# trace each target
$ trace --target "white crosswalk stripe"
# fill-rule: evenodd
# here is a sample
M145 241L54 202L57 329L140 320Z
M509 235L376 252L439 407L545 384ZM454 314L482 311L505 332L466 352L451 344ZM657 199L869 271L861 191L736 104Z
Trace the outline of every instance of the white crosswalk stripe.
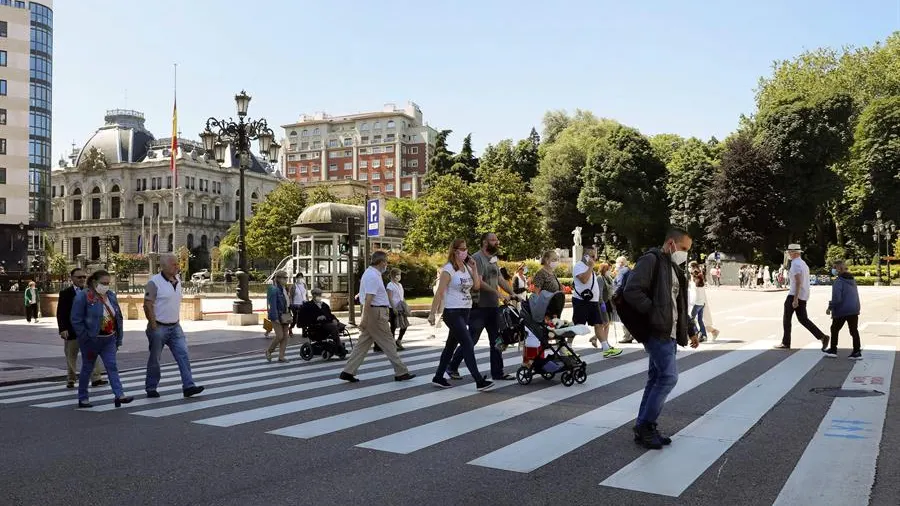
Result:
M478 452L455 464L485 467L505 472L530 473L582 449L604 444L627 444L610 438L610 434L633 424L644 390L635 388L647 373L647 358L640 345L623 345L624 352L619 358L603 359L602 351L585 344L575 346L589 370L586 383L565 387L556 379L521 385L514 381L497 381L493 391L477 392L464 367L462 381L452 380L453 388L436 391L430 384L445 340L414 339L400 355L416 379L404 382L393 381L394 369L382 354L370 354L357 375L362 382L350 386L337 378L345 362L296 359L298 345L291 345L291 364L267 363L260 353L195 362L195 380L208 389L193 399L183 399L176 365L165 366L157 400L139 395L133 403L115 409L108 385L97 390L84 416L117 416L116 411L140 416L141 424L168 417L212 431L224 426L258 430L293 441L329 436L346 439L345 445L393 455L398 459L447 444L474 445ZM727 389L703 412L693 413L668 447L629 458L595 479L598 487L677 498L689 493L715 464L736 451L735 447L756 425L771 423L772 410L786 395L797 392L804 378L836 362L823 359L817 341L797 351L772 350L773 336L747 343L722 343L698 350L678 349L679 381L667 400L671 402L708 385L725 383L742 368L758 367L761 372ZM864 349L862 360L838 370L844 390L876 389L885 394L833 398L817 414L815 431L809 433L779 482L783 488L767 500L779 505L823 503L864 504L875 479L876 463L887 413L896 346L874 346ZM8 407L75 408L76 393L59 384L32 384L0 389L0 403ZM601 391L629 381L623 394L549 423L541 414L563 404L586 404ZM144 370L122 373L126 391L143 391ZM501 429L519 434L515 440L493 445L485 434ZM490 369L485 339L475 348L480 370ZM511 349L504 354L507 372L514 372L519 363L519 350ZM416 424L409 425L403 416L413 413ZM853 469L857 478L847 481L846 470Z

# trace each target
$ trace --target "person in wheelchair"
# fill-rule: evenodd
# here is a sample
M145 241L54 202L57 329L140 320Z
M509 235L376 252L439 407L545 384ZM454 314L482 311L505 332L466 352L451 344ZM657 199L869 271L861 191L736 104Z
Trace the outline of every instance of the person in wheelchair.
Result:
M322 300L322 292L320 288L316 287L311 290L312 300L306 301L301 307L299 313L299 322L302 327L307 327L318 336L326 336L333 344L338 356L343 358L347 353L341 342L341 332L345 329L345 325L338 320L332 313L328 304Z

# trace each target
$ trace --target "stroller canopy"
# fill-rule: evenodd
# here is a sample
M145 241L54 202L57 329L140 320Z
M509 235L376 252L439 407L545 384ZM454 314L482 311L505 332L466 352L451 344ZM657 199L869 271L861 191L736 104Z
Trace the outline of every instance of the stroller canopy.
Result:
M525 305L526 311L534 322L543 322L546 315L553 315L556 317L560 317L564 308L565 302L565 297L562 291L558 292L542 291L537 294L531 296Z

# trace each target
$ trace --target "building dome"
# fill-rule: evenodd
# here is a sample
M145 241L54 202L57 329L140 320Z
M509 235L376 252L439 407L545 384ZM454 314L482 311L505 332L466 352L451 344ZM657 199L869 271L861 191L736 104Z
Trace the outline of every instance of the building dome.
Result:
M294 235L306 234L312 232L333 232L345 234L347 230L347 217L356 217L358 226L365 227L366 210L364 206L360 206L337 203L319 203L306 208L297 219L292 229ZM406 234L401 222L395 215L385 210L381 210L384 214L385 234L389 237L402 237Z
M149 143L154 140L154 136L144 126L144 115L138 111L118 109L107 111L105 118L105 125L97 130L86 142L75 161L76 167L91 148L97 148L103 153L110 164L123 163L131 163L143 160L147 154Z

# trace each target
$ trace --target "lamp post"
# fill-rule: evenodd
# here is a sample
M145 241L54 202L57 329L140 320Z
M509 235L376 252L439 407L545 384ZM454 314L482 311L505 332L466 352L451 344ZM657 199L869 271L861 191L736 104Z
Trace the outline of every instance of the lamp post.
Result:
M200 135L206 153L212 153L218 163L224 163L227 147L231 144L239 160L239 237L237 246L239 258L239 268L235 274L238 278L237 300L233 302L233 314L252 314L252 304L249 298L249 282L247 270L245 236L246 227L245 212L246 207L245 172L251 165L251 141L258 140L260 152L272 163L277 162L280 146L274 140L274 133L268 126L265 118L253 121L246 118L251 97L242 90L235 98L238 119L235 123L231 117L227 120L210 117L207 121L206 128Z
M876 220L864 222L862 229L863 233L868 233L868 227L871 225L873 233L873 239L876 243L877 273L879 283L882 283L882 276L881 265L882 261L880 245L882 237L886 236L887 250L890 253L890 238L893 232L897 230L896 224L892 220L882 221L882 210L876 210Z

